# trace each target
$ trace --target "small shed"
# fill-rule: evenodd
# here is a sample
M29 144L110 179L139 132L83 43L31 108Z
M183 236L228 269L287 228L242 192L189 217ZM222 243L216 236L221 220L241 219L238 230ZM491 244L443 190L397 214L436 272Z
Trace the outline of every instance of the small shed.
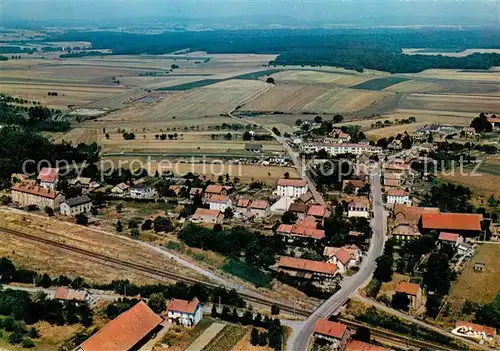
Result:
M245 146L245 151L250 152L262 152L263 148L262 144L246 143Z

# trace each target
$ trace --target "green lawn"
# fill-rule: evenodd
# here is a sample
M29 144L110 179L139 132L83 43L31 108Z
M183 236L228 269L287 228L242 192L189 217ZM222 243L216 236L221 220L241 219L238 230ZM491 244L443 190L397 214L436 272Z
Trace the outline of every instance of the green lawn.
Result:
M400 77L385 77L381 78L378 78L370 80L367 81L351 87L352 88L358 89L373 90L382 90L393 85L406 81L410 80L411 79Z
M266 287L266 288L270 286L270 276L260 270L241 261L235 259L229 258L221 269L225 272L231 274L249 282L253 284L257 287Z

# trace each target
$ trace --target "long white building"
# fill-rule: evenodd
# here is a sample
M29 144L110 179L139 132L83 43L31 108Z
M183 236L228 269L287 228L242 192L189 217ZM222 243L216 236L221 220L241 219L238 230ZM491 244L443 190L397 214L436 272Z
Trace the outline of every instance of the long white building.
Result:
M282 178L278 180L277 187L275 194L283 197L297 198L304 194L308 192L308 186L307 182L303 179L286 179Z
M350 143L343 143L339 144L331 143L305 143L300 146L300 150L307 153L317 152L321 150L325 150L327 152L332 155L347 154L347 153L351 154L358 155L365 153L378 153L382 152L382 148L374 146L368 144Z

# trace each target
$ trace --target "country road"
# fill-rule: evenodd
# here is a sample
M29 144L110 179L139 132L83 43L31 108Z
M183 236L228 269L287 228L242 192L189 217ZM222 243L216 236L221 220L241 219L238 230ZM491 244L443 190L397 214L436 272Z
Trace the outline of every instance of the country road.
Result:
M287 350L292 351L306 351L317 320L321 318L327 318L331 315L340 311L340 309L350 296L369 281L376 266L375 260L382 254L385 239L384 224L385 218L382 200L380 177L380 168L372 169L371 180L371 188L373 200L373 207L374 217L371 223L373 233L368 252L362 263L358 272L352 276L345 278L342 282L340 291L338 291L327 300L307 318L299 332L292 335L287 344Z

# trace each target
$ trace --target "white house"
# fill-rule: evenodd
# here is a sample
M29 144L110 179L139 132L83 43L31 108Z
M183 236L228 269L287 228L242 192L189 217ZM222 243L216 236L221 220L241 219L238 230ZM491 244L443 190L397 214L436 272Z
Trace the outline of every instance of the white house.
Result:
M305 179L288 179L282 178L278 180L277 186L276 195L283 197L297 198L304 194L308 191L308 185Z
M400 189L391 189L387 191L387 203L390 204L402 204L411 205L412 201L411 201L409 193L404 190Z
M197 209L191 218L192 221L196 223L206 223L219 224L223 222L224 216L220 211L216 210L212 210L204 208L197 208Z
M118 195L122 195L128 192L130 188L127 184L122 182L122 183L119 184L115 186L111 189L111 193L114 194Z
M251 211L256 217L261 218L268 216L270 207L268 202L264 200L256 200L251 203L250 208Z
M153 188L149 186L139 185L135 185L131 188L130 193L131 197L135 199L150 199L154 197L155 192Z
M366 198L360 197L356 197L358 198L355 198L349 202L348 207L348 217L358 217L369 218L370 216L370 203L368 199Z
M335 263L340 273L345 273L349 269L356 266L360 264L362 254L361 250L357 246L353 245L350 245L342 247L325 247L324 251L324 255L328 263Z
M251 200L246 198L239 198L236 203L235 210L235 212L241 215L245 215L249 211L251 203Z
M65 287L57 287L54 295L54 299L63 301L64 302L69 301L78 302L76 303L85 302L90 302L92 297L86 290L77 290Z
M58 180L59 168L55 168L45 167L40 170L40 171L37 179L41 188L55 190L57 185Z
M210 210L214 210L222 212L224 212L227 208L232 206L232 202L230 198L228 196L222 195L212 195L207 202L209 204Z
M167 308L167 317L171 322L182 325L188 327L194 327L201 319L203 315L203 306L196 297L188 302L188 300L176 299L174 298L169 301Z
M364 153L373 154L382 152L382 148L370 145L368 144L354 143L308 143L300 146L301 151L308 153L319 152L317 151L324 150L332 155L349 154L360 155Z
M82 195L74 198L67 199L60 204L60 214L67 216L76 216L80 214L90 212L92 206L92 202L90 198L86 195Z

